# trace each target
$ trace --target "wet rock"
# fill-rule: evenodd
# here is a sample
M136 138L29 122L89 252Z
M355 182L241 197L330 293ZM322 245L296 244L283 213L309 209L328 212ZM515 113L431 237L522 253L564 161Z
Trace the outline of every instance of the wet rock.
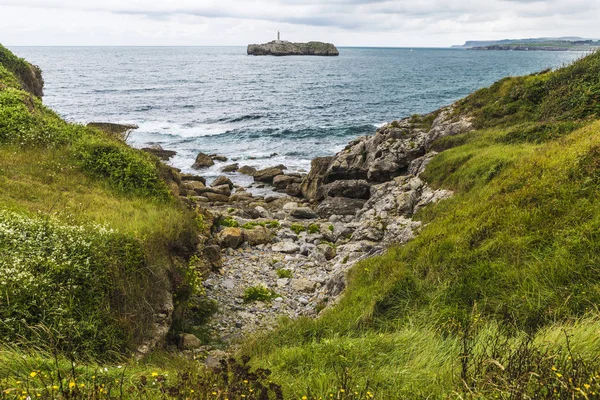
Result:
M242 174L252 176L257 172L257 169L253 167L249 166L243 166L239 168L237 172L241 173Z
M209 156L201 152L197 155L195 162L192 166L192 168L197 169L201 169L210 167L214 165L214 163L213 159Z
M196 175L190 174L181 174L181 180L185 182L192 181L196 181L200 182L205 185L206 185L206 180L204 177Z
M214 187L225 185L229 186L230 190L233 189L233 183L228 177L224 176L219 176L212 182L211 186Z
M329 197L319 204L318 209L318 214L323 218L328 218L332 215L353 215L365 205L365 200L358 199L354 199L342 197Z
M298 208L293 208L290 212L290 216L297 219L314 219L318 218L318 217L317 213L310 208L308 207L296 207Z
M253 176L254 180L258 182L263 182L272 183L275 177L283 174L283 170L279 168L275 167L270 167L255 172Z
M237 163L233 163L235 164L232 164L225 166L222 168L221 169L222 172L229 173L235 172L239 170L239 164Z
M286 187L290 184L295 182L295 180L299 179L289 175L278 175L273 178L273 186L278 189L281 190L285 190Z
M228 161L228 158L224 156L215 154L211 154L209 157L214 161L217 161L224 162Z

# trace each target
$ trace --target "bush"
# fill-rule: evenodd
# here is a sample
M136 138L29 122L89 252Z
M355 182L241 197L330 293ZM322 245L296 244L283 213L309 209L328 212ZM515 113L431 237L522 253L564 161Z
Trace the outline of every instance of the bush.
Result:
M143 248L137 240L100 226L85 227L64 225L47 218L33 218L5 211L0 211L0 291L2 298L7 300L0 309L0 336L3 342L33 341L39 346L51 344L62 351L80 354L106 355L111 351L124 351L132 341L127 332L133 333L129 324L142 324L142 314L153 311L144 306L134 311L131 307L136 301L129 304L128 282L135 281L141 286L149 279ZM46 327L41 337L32 327Z
M291 270L285 269L279 269L276 271L278 278L292 278L293 274Z
M320 231L320 226L317 224L313 223L308 226L308 233L311 234L319 233Z
M255 301L269 301L275 298L280 297L277 293L272 290L260 285L256 286L250 287L245 290L243 297L244 302L248 303Z
M306 227L305 226L300 224L295 223L291 225L290 228L296 235L298 235L302 232L306 231Z
M219 223L221 226L230 227L239 227L239 223L236 220L229 216L227 216L219 221Z
M165 183L159 177L156 164L150 157L121 143L93 138L82 140L78 145L76 151L76 157L85 171L96 177L104 179L113 187L124 193L150 197L164 201L170 198L170 193Z

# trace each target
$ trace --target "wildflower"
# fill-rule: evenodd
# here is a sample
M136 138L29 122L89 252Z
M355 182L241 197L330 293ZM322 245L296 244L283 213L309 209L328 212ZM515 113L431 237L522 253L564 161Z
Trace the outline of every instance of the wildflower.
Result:
M194 390L192 389L191 388L190 393L194 393Z
M245 384L248 384L248 380L243 380L244 385Z
M85 384L82 383L81 385L80 383L80 387L83 388L85 387Z
M586 383L585 385L584 383L584 387L587 389L591 388L590 387L590 385Z
M302 396L302 400L308 400L307 396Z
M213 395L217 395L217 392L212 392Z
M69 385L69 389L71 389L75 387L76 385L77 384L73 381L70 381Z
M551 370L552 368L552 371L557 371L557 368L554 366L552 366Z
M33 371L30 373L30 377L33 378L37 375L37 372Z
M561 378L563 375L559 373L555 373L555 375L559 378Z
M152 371L151 376L154 377L158 376L158 373L157 372L153 372Z
M340 388L340 392L343 393L345 393L345 389L344 388Z

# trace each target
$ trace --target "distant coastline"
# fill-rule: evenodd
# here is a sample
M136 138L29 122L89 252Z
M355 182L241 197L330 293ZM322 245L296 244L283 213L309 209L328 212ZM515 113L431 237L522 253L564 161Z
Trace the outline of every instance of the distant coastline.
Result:
M559 38L541 38L519 39L509 39L494 41L467 41L464 45L452 46L454 48L460 48L470 50L485 50L508 51L594 51L600 49L600 40L588 39L577 37L563 37Z

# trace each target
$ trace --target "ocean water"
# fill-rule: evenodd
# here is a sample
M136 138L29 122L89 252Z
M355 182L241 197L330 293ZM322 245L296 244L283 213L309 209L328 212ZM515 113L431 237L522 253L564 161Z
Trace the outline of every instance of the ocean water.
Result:
M155 144L179 152L170 163L188 173L198 151L228 156L229 160L201 173L209 178L218 175L221 167L234 161L259 168L283 163L293 171L307 171L313 157L334 154L356 137L371 134L383 123L418 113L426 113L448 104L505 76L526 74L567 64L583 54L570 52L552 52L468 51L457 49L412 49L340 48L340 57L247 57L245 47L16 47L11 50L42 68L46 84L44 102L68 120L83 123L92 121L134 123L141 127L130 136L130 145L141 147ZM248 178L234 174L234 180L242 184L250 183Z

